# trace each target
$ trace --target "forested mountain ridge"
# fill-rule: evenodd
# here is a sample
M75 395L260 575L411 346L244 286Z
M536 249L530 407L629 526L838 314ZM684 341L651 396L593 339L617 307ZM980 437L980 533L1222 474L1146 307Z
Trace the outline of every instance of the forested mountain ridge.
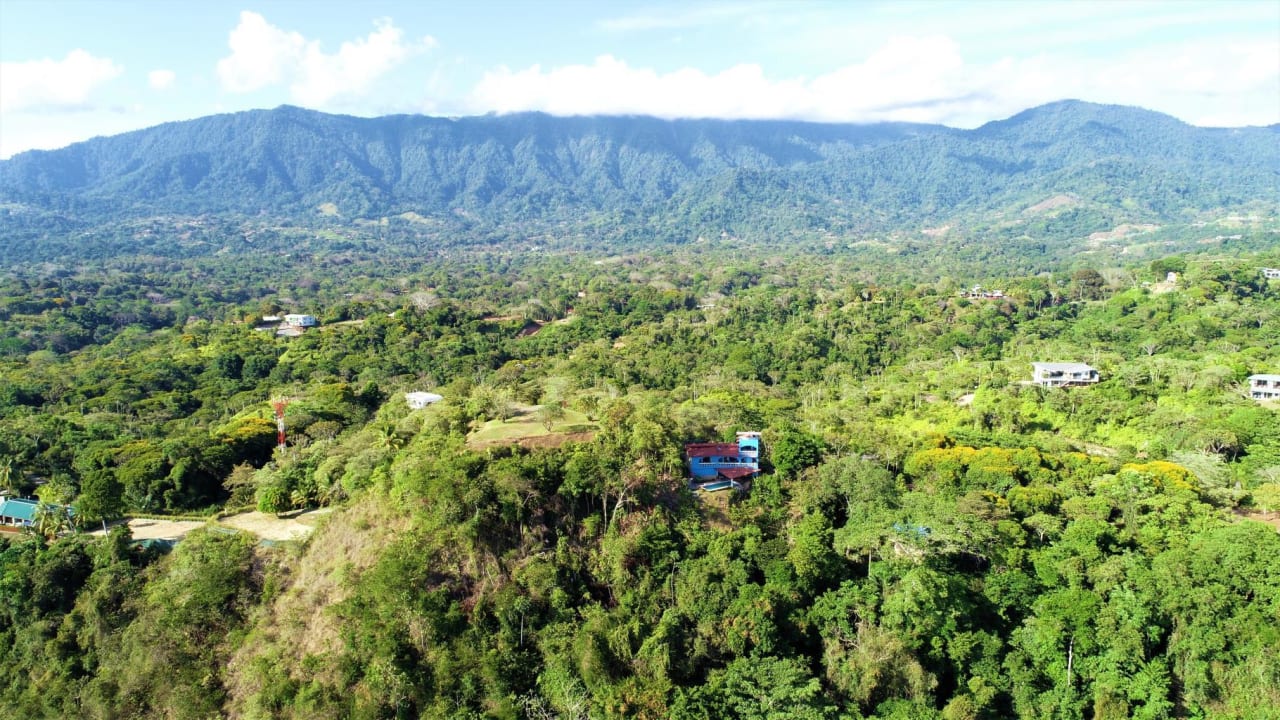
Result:
M291 107L207 117L79 143L60 150L27 152L0 163L0 199L24 210L50 211L81 222L168 212L220 212L316 217L321 206L344 217L377 217L406 212L448 218L461 214L498 224L527 219L580 222L591 216L623 222L661 217L662 224L706 228L888 229L908 218L917 223L990 216L1024 209L1065 192L1084 208L1104 209L1107 222L1183 219L1203 211L1280 203L1280 147L1276 128L1209 129L1190 126L1166 115L1134 108L1062 100L971 130L908 124L851 125L779 121L665 120L643 117L554 117L533 113L451 119L406 115L371 118L332 115Z
M1280 405L1253 396L1256 375L1280 373L1280 282L1261 269L1280 267L1276 128L1206 131L1148 112L1064 101L970 131L908 125L866 127L624 118L345 118L291 108L207 118L11 159L0 171L0 492L29 498L30 527L0 534L0 718L172 718L812 720L1275 720L1280 690ZM746 493L695 491L686 480L685 443L732 439L741 430L761 431L763 467ZM231 524L255 507L258 518L316 509L315 533L282 543ZM1027 380L1039 362L1088 362L1100 381L1082 387L1042 388ZM275 327L290 312L314 315L315 328ZM196 530L145 536L184 517ZM416 390L441 396L426 408L406 402ZM273 402L286 399L282 446ZM181 538L167 552L148 541Z

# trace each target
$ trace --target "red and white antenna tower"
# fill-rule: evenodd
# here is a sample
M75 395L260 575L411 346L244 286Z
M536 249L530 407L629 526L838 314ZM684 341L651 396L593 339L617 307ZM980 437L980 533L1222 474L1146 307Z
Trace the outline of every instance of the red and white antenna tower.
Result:
M271 402L273 409L274 409L277 423L278 439L278 448L284 449L286 444L285 423L284 416L285 410L289 402L289 398L277 398Z

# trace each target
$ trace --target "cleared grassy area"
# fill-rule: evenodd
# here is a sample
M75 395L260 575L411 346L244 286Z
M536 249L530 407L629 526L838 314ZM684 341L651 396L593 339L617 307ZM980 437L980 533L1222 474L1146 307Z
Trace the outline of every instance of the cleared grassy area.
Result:
M508 444L544 438L551 440L558 436L566 440L598 431L598 425L588 419L586 415L578 411L566 408L564 412L564 417L554 422L549 430L538 420L538 411L542 406L521 406L516 409L516 413L508 420L490 420L470 435L467 440L468 445L475 448L495 445Z

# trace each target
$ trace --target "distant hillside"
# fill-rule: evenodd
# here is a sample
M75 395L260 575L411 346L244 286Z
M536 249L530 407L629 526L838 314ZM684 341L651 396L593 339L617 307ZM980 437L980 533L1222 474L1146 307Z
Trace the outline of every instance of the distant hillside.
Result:
M321 208L349 219L412 212L425 217L467 217L498 226L513 221L581 221L590 217L688 228L775 232L780 229L869 230L1017 213L1062 196L1085 230L1104 229L1117 222L1184 220L1203 210L1280 204L1280 128L1207 129L1190 126L1168 116L1135 108L1062 101L968 131L928 125L892 124L860 125L764 121L662 120L644 117L553 117L536 113L451 119L404 115L364 119L287 107L202 118L79 143L57 151L31 151L0 162L0 202L40 215L41 223L98 221L176 212L319 217Z

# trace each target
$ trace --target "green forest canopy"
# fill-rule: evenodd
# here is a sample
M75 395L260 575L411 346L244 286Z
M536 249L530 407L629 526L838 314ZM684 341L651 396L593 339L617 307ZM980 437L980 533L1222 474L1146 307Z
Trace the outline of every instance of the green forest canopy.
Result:
M1163 257L1153 264L998 278L1004 299L964 300L968 276L905 285L878 281L848 256L795 252L752 256L711 249L647 258L472 252L426 264L353 261L323 273L228 258L114 260L73 271L26 270L5 276L0 311L0 469L11 487L73 502L83 523L134 513L212 513L225 508L338 508L312 539L295 547L262 547L250 535L199 530L167 554L131 546L127 534L10 537L0 555L0 707L26 717L585 717L728 718L1264 717L1280 704L1280 534L1260 521L1275 512L1280 478L1280 415L1243 392L1247 375L1280 369L1280 285L1257 270L1280 263L1274 255ZM683 484L682 442L729 438L740 429L764 430L768 470L745 497L694 497ZM586 422L543 447L468 447L472 430L522 408L555 405ZM1087 361L1101 372L1100 384L1063 390L1027 386L1031 362ZM311 311L325 326L292 339L253 329L263 314ZM268 400L288 395L289 449L277 451ZM411 412L401 392L435 389L445 401ZM1174 287L1153 287L1170 269L1183 273Z

